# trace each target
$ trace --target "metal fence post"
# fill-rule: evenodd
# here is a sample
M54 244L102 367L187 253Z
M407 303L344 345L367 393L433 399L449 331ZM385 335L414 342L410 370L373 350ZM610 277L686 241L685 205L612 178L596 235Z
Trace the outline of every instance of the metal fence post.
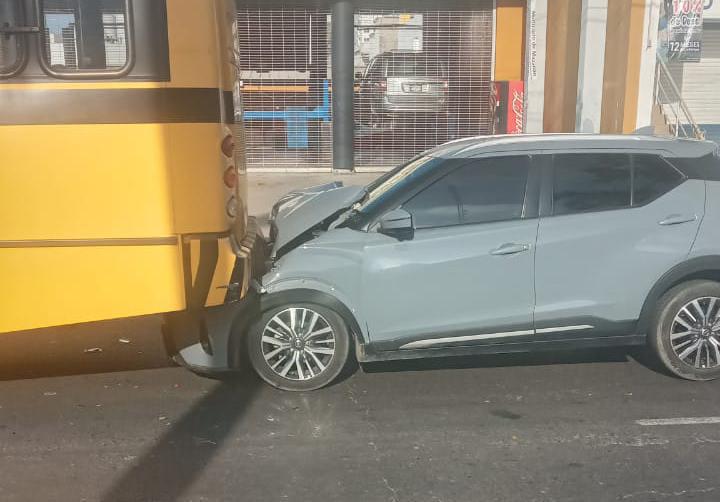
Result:
M332 3L331 20L332 94L333 168L337 170L352 170L354 165L354 60L354 6L352 0L337 0Z

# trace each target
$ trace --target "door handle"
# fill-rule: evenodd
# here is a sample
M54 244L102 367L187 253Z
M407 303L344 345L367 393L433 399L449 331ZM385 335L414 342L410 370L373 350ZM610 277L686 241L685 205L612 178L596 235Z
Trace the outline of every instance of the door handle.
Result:
M526 244L509 243L505 243L494 249L489 253L492 255L508 255L515 254L527 251L530 249L530 245Z
M665 226L676 225L696 221L697 219L697 215L690 215L692 216L677 214L671 214L657 223L660 225Z

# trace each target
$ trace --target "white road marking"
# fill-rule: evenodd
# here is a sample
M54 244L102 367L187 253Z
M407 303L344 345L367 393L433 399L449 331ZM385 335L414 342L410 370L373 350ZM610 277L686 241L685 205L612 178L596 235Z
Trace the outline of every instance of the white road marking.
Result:
M720 416L714 417L685 417L673 418L651 419L647 419L635 420L636 424L646 426L678 425L692 425L715 424L720 424Z

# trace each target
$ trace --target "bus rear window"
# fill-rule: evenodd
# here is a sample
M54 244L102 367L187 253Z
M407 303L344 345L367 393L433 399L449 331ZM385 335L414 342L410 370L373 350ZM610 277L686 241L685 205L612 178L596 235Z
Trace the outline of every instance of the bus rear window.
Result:
M20 2L17 0L0 0L0 77L5 76L10 76L18 69L22 62L23 46L23 37L3 30L9 30L23 24L22 19Z
M40 0L44 44L43 56L46 67L50 72L60 75L82 75L86 73L108 73L117 74L129 66L131 55L131 46L129 42L129 2L125 0Z

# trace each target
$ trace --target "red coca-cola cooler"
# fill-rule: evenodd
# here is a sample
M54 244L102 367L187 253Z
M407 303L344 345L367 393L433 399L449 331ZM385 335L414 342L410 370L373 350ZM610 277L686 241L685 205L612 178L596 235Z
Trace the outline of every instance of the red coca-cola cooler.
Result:
M524 118L524 82L520 80L513 81L498 81L492 82L491 95L490 94L493 122L492 134L520 134L523 132Z

